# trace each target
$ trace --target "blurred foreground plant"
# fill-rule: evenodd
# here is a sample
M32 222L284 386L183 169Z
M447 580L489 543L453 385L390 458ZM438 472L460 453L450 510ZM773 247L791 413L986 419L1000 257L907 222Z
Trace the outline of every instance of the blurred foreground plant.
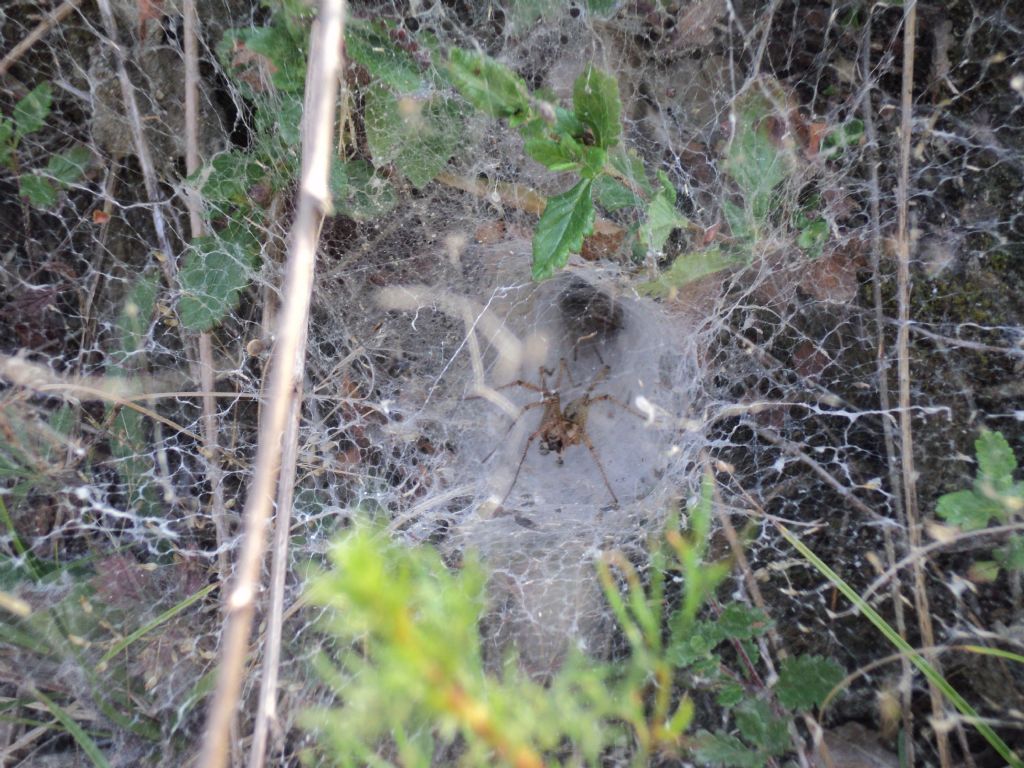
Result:
M484 671L479 621L486 597L483 567L470 559L459 572L450 571L433 548L405 548L368 524L360 523L331 550L333 569L313 579L311 600L329 608L325 629L338 639L338 657L321 656L316 664L342 705L306 712L303 725L315 731L333 764L426 766L457 761L461 765L596 765L611 751L629 754L633 765L645 765L652 756L692 756L706 765L759 766L792 748L786 724L791 710L815 707L843 674L833 662L811 657L795 659L784 667L775 689L767 690L754 670L759 658L755 639L770 627L762 613L737 603L727 605L712 618L698 618L729 571L728 564L704 562L711 518L712 484L709 478L689 515L689 531L680 533L677 516L669 521L665 538L652 547L650 577L645 584L632 564L619 552L606 553L597 566L611 609L631 649L627 657L606 664L574 652L546 688L509 664L500 678ZM736 730L686 734L696 714L690 692L700 688L714 691ZM681 591L665 589L680 583Z

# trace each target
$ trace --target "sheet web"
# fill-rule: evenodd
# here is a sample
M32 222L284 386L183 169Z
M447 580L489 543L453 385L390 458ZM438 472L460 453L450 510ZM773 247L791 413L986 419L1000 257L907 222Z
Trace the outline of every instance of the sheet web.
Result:
M393 198L382 215L336 215L325 222L313 301L292 528L276 756L289 765L308 738L294 723L299 712L328 698L309 667L323 643L315 612L298 602L308 566L357 515L372 516L405 542L435 546L453 563L473 549L492 572L485 638L492 666L512 647L529 673L546 680L573 646L603 659L623 653L592 567L599 553L620 548L644 571L646 540L694 493L707 466L717 473L720 511L748 536L749 565L789 651L831 655L851 671L879 658L878 642L813 568L797 558L763 515L779 516L860 591L907 549L898 466L895 245L902 8L857 2L697 2L685 3L386 3L352 3L354 18L387 20L408 39L487 52L522 76L531 88L568 107L574 81L589 63L616 76L622 102L623 138L650 175L662 171L689 226L676 229L659 253L635 252L628 234L600 250L591 245L550 281L531 281L531 242L537 211L506 193L511 183L548 197L567 190L576 177L550 172L527 157L517 131L462 104L463 137L438 180L415 187L382 161L377 193ZM4 695L26 708L25 679L98 728L111 765L180 764L199 730L222 625L213 585L236 550L290 213L290 194L242 185L260 259L228 254L218 269L246 274L237 305L213 331L219 475L226 501L227 533L218 537L200 397L178 394L199 390L199 334L181 326L181 261L188 240L182 106L180 8L117 3L112 10L152 162L141 162L106 25L96 9L73 12L9 69L3 114L41 81L55 94L44 128L21 137L14 164L2 174L3 417L4 587L35 609L2 653ZM939 494L968 486L977 429L997 429L1019 444L1021 192L1024 20L1014 2L973 2L922 5L914 96L910 207L914 278L911 371L921 514L930 519ZM202 154L207 163L255 146L259 133L260 60L248 81L234 78L215 49L227 29L264 27L270 12L254 5L201 2ZM928 585L940 643L973 638L1020 623L1019 584L970 582L971 549L931 559ZM898 669L882 666L833 709L834 719L879 723L875 694L896 689ZM373 161L366 71L351 68L351 160ZM74 750L72 739L11 726L6 747L27 764ZM655 277L716 246L743 254L742 263L676 283ZM0 47L8 52L39 20L15 7L0 15ZM90 153L85 173L62 185L48 158L80 145ZM27 201L19 176L39 171L53 182L53 204ZM729 206L749 210L760 179L775 174L769 210L732 220ZM205 202L214 227L239 210L229 191ZM586 410L585 437L553 434L571 408ZM752 147L741 151L745 115L758 110ZM627 214L598 210L621 233L637 222ZM994 667L971 661L963 678L991 679ZM895 610L887 587L872 602L889 619ZM254 702L260 678L252 672L245 701ZM734 594L750 599L739 576Z

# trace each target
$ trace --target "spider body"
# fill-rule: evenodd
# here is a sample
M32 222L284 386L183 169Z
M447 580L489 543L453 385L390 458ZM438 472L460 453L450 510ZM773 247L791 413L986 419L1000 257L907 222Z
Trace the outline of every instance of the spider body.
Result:
M606 366L599 371L581 396L572 400L563 407L559 389L563 376L570 379L566 363L562 359L554 387L549 389L547 379L555 372L541 366L539 370L539 386L523 380L517 380L500 388L518 386L541 394L541 400L525 405L510 426L510 430L527 411L538 408L543 408L539 426L528 437L518 464L511 484L502 501L506 500L514 488L531 445L537 440L539 453L543 455L553 452L557 454L556 462L562 465L565 451L574 445L583 445L588 449L600 472L603 481L614 503L618 505L619 501L611 486L603 464L586 429L590 406L597 402L608 401L639 417L643 416L609 394L590 396L594 389L607 375L610 369Z

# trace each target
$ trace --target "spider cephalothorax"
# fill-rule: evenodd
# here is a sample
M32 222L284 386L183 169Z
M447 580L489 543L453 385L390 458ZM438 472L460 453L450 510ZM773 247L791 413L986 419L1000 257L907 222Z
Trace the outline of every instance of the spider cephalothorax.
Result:
M572 400L563 409L559 390L563 377L570 379L566 363L562 359L554 387L548 388L547 379L555 372L542 366L539 370L539 385L522 380L517 380L501 388L517 386L539 393L542 400L525 405L513 422L513 426L525 412L539 407L543 408L540 424L528 437L511 484L502 501L508 498L515 485L531 444L537 439L540 454L557 453L557 463L563 463L564 452L571 446L584 444L593 457L612 500L617 505L619 501L611 486L602 462L586 430L586 425L590 407L593 403L605 401L613 403L641 419L641 414L607 393L592 398L592 390L610 373L607 365L596 374L583 395Z

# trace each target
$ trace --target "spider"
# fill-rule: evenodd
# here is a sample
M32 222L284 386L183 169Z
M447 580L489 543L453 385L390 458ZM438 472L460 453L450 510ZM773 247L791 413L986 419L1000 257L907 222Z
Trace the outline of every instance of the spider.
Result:
M554 451L557 455L557 464L562 465L565 450L574 445L585 445L595 462L614 504L618 507L619 501L610 483L602 462L586 430L586 424L590 406L598 402L607 401L642 419L643 415L609 394L590 396L594 389L610 373L610 367L606 365L596 374L582 395L572 400L563 407L559 390L563 376L573 384L566 362L562 358L553 388L548 387L548 377L554 375L554 371L543 366L539 368L539 385L520 379L498 388L503 389L516 386L541 394L541 400L525 405L509 427L509 431L527 411L543 407L542 416L538 427L528 437L511 483L501 503L505 502L514 488L531 444L539 438L539 453L544 454Z

